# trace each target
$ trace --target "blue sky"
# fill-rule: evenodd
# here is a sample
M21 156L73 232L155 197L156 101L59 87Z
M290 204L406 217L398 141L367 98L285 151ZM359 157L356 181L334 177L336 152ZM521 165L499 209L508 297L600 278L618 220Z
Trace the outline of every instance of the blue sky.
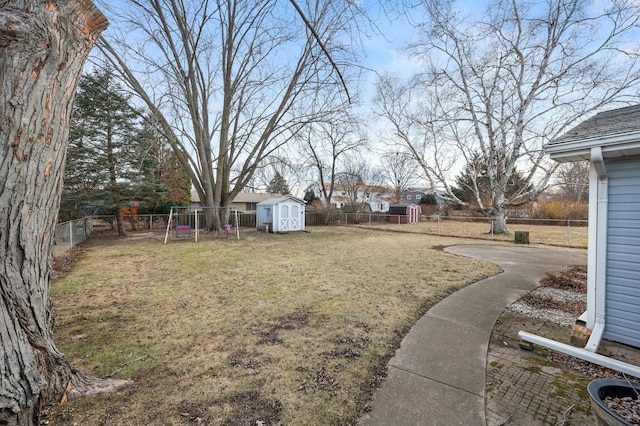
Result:
M418 30L409 23L406 16L398 17L390 22L388 18L379 15L378 11L373 11L372 17L379 19L380 27L383 34L376 34L369 40L365 40L364 46L367 57L364 65L380 72L385 72L408 76L419 69L416 61L410 58L404 49L408 43L415 40ZM489 4L487 0L462 0L456 2L457 7L461 9L463 13L471 15L481 12ZM420 10L415 10L410 17L414 22L420 22L424 20L420 15Z

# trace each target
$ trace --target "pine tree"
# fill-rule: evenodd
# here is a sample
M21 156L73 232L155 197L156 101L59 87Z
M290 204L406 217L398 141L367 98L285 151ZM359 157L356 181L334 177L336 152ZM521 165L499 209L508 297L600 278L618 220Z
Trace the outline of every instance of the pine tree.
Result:
M308 205L311 205L317 198L314 191L312 190L307 190L305 193L303 200L306 201Z
M159 207L155 209L157 213L163 213L168 212L168 207L172 205L181 206L188 206L191 202L191 181L188 174L183 167L174 151L167 144L159 147L158 154L159 166L156 172L156 176L162 184L166 191Z
M144 130L140 124L140 112L133 108L130 102L130 96L124 92L109 70L100 70L81 77L69 136L68 161L65 170L65 185L61 207L63 212L68 215L82 213L115 213L119 235L125 235L121 208L133 200L147 182L144 178L149 176L147 169L149 165L146 158L149 152L146 146L149 142L144 136Z
M284 177L277 171L276 171L273 177L269 183L267 187L267 192L271 193L275 193L285 195L289 195L290 191L287 183Z
M152 120L147 117L142 124L142 128L138 132L135 140L131 147L130 153L136 161L135 167L137 174L133 175L131 181L133 193L132 199L140 204L143 211L148 211L155 208L155 206L162 203L166 195L167 191L163 181L161 180L159 171L163 157L161 154L163 147L166 143L156 129Z
M475 154L471 160L456 178L456 186L452 192L462 201L474 205L478 205L478 198L487 205L491 205L491 191L490 180L487 174L488 172L487 167L482 158L479 154ZM514 168L506 186L505 198L509 199L513 198L520 193L526 193L532 190L533 186L514 166ZM499 175L496 179L502 179Z

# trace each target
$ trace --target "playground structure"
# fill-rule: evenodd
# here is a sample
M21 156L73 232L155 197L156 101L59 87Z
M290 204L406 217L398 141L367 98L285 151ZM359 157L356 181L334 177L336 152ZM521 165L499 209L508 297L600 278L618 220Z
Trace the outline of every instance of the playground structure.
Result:
M165 235L164 244L167 244L168 239L173 226L176 238L190 238L195 237L195 242L198 242L199 233L209 233L201 230L200 224L204 222L204 215L207 210L214 210L219 217L223 218L220 229L215 232L222 233L228 237L235 233L238 240L240 239L238 214L236 207L229 206L225 207L180 206L171 206ZM233 219L233 225L229 222Z

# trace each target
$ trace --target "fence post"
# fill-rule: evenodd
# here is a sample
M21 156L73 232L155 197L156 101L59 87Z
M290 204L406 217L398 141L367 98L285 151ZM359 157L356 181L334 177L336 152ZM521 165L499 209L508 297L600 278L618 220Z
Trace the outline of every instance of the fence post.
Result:
M371 227L371 214L369 214L369 227Z
M73 248L73 221L70 221L69 224L69 238L70 236L69 245L69 249Z

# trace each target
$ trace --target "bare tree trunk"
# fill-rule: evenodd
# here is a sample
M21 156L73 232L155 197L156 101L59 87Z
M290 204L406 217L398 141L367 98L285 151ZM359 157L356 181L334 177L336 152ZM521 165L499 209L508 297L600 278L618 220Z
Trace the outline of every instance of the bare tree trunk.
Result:
M501 209L501 214L500 212L493 217L493 234L509 234L507 226L507 219L505 214L504 209Z
M49 295L52 246L61 193L69 125L75 98L76 88L84 62L98 35L108 24L101 12L90 2L75 0L44 1L40 0L4 0L0 9L0 165L0 361L0 425L36 425L42 404L61 398L70 383L74 387L89 383L86 377L72 368L53 343L51 305Z
M106 139L107 145L107 159L109 171L109 183L112 194L119 194L117 187L116 160L114 152L113 137L112 128L110 124L107 128L107 135ZM123 215L122 207L120 204L120 196L118 195L115 201L115 216L118 234L119 237L125 237L126 233Z
M504 206L504 196L499 194L496 198L494 205L491 209L493 216L492 232L495 234L509 234L507 227L507 223L506 212Z
M123 213L121 206L117 206L115 210L115 216L117 225L118 235L120 237L124 237L126 236L126 232L124 220Z

